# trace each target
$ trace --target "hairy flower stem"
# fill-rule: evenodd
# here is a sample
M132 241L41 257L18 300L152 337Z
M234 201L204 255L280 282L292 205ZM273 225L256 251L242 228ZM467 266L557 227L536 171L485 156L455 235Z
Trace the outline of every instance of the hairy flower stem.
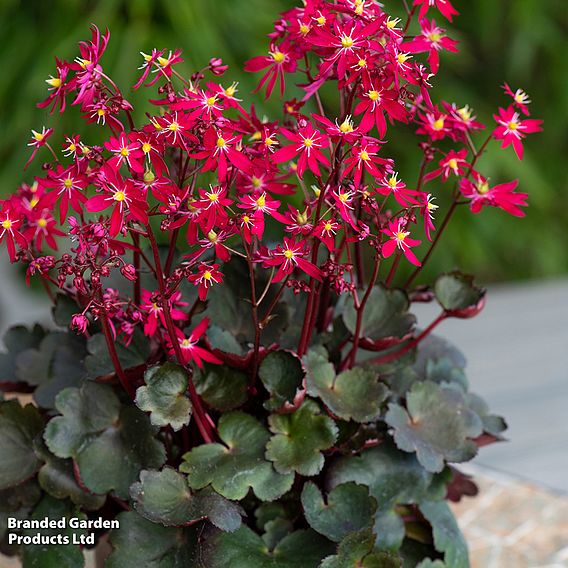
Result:
M139 234L134 232L130 234L132 234L133 243L135 247L133 254L133 264L135 269L136 277L133 283L134 295L134 300L137 305L140 305L141 299L141 286L140 263L140 247Z
M129 396L133 399L135 395L134 389L126 377L118 356L115 345L115 341L112 335L108 321L108 317L106 312L103 307L100 320L108 351L116 374L122 386Z
M416 346L432 332L448 315L443 311L437 318L430 323L428 327L423 330L418 336L411 340L399 349L382 356L368 360L367 363L374 364L386 364L398 359L404 355Z
M353 338L353 344L352 348L340 366L340 370L342 370L348 366L351 367L355 364L359 343L365 307L378 277L380 264L380 256L376 256L372 273L365 293L359 304L356 308L357 312L356 327Z
M246 254L246 258L248 266L251 290L251 313L255 332L252 363L250 388L254 387L257 375L259 362L259 355L261 335L261 328L258 316L258 305L255 278L254 266L250 249L247 244L243 234L241 235L244 249Z
M162 268L158 246L151 226L149 223L146 227L153 254L160 294L160 300L169 337L178 363L183 366L183 358L175 330L175 326L172 318L168 299L165 278ZM199 430L205 442L209 443L213 442L214 438L211 427L212 422L206 413L202 405L201 400L196 390L191 375L188 378L188 388L194 411L194 417Z
M166 261L164 268L164 273L168 276L170 274L175 254L176 247L177 243L177 239L179 232L180 228L175 228L172 232L170 238L170 242L167 256Z

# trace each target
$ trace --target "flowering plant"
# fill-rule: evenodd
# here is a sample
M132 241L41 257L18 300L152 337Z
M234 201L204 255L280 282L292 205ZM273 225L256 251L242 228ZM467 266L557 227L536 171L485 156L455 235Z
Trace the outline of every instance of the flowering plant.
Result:
M463 356L431 332L446 318L472 318L483 308L485 292L459 271L443 274L430 286L414 286L456 209L469 207L474 214L490 206L522 218L528 195L517 190L518 181L493 184L478 170L478 161L493 139L512 147L521 160L525 136L540 129L540 121L529 118L527 94L504 87L510 103L493 115L497 126L478 142L483 126L468 107L431 99L443 51L457 52L457 44L433 18L452 20L457 13L448 0L416 0L401 19L390 16L375 0L305 0L302 6L283 13L270 34L269 54L248 60L245 70L262 74L257 90L285 92L286 79L299 80L305 97L284 102L281 122L261 118L238 98L237 83L218 82L227 69L218 58L187 78L180 50L144 53L136 88L157 88L156 112L136 126L132 106L101 65L110 36L95 27L74 61L56 60L56 73L47 80L49 95L39 106L55 111L78 105L86 122L107 131L108 139L99 146L78 135L66 135L60 153L52 146L53 128L32 131L30 160L44 156L43 174L0 203L0 237L13 261L27 265L27 279L38 278L52 300L56 329L15 327L6 334L0 381L3 392L33 392L34 406L10 400L0 403L0 488L3 514L21 519L20 531L4 535L30 566L63 556L68 565L83 565L80 546L57 544L40 550L28 544L26 519L71 516L120 520L110 532L109 566L303 567L410 566L468 567L467 549L446 501L476 493L475 485L452 464L470 460L482 445L500 440L506 424L468 389ZM401 128L415 130L423 155L415 184L398 172L387 141ZM414 302L438 302L441 315L420 331L410 309ZM326 110L320 93L331 85L339 91L339 110ZM438 224L436 197L449 204Z

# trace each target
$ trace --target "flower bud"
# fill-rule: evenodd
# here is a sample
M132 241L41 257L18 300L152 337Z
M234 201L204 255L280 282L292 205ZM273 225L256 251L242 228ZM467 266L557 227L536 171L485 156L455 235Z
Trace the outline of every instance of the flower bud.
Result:
M209 71L213 74L217 76L223 75L228 68L228 65L223 65L222 58L211 58L209 64Z
M79 333L83 334L86 332L89 322L87 317L83 314L73 314L71 321L71 328L75 330Z
M124 264L120 269L121 274L127 279L131 281L135 281L137 278L136 270L134 266L131 264Z

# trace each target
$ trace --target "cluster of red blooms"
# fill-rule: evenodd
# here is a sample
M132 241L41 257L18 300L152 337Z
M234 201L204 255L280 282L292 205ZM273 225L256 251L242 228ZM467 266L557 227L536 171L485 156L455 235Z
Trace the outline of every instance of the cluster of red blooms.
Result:
M270 34L269 54L248 60L245 70L263 73L258 86L269 98L276 85L284 95L286 77L302 74L304 99L285 101L283 123L266 121L241 105L236 83L206 82L206 73L219 78L227 69L218 58L188 79L181 71L182 53L155 49L142 56L141 75L134 88L157 86L156 113L143 124L134 125L131 105L100 64L110 36L93 27L91 41L80 43L80 55L72 62L56 60L56 73L47 80L50 95L39 106L63 112L67 103L80 107L84 120L110 130L104 146L91 145L76 134L65 138L60 153L49 144L54 130L31 131L32 160L40 151L51 160L31 185L23 185L0 205L0 241L6 243L11 260L29 263L28 275L40 274L47 286L54 285L78 298L85 310L73 318L73 325L85 334L91 318L101 318L110 331L128 341L137 325L185 363L218 360L203 343L207 318L187 334L193 309L184 302L178 286L184 279L196 286L202 302L212 287L223 284L223 266L235 255L245 258L253 275L264 269L271 281L309 294L299 353L305 351L314 322L318 295L326 286L336 293L353 293L358 307L357 285L363 285L362 247L368 244L376 263L370 286L378 279L380 260L396 255L385 283L389 284L402 256L419 268L421 261L413 249L422 242L415 234L423 231L427 240L436 242L434 194L425 188L429 183L442 192L449 177L456 181L451 205L469 204L473 213L488 205L522 217L528 194L517 192L517 181L493 186L476 168L478 159L492 138L512 147L521 160L525 135L540 130L540 121L521 117L529 114L527 94L504 87L512 103L495 114L496 127L478 147L473 138L482 128L469 107L447 103L433 104L430 93L442 51L456 52L457 44L434 18L451 21L456 12L449 0L415 0L404 21L390 17L376 0L304 0L303 5L283 13ZM398 123L415 126L424 155L416 184L402 180L388 151L388 132ZM135 285L132 298L124 298L101 283L116 268ZM337 83L340 99L337 115L326 113L318 92L325 82ZM170 251L164 264L159 254L153 219L160 220L160 231L169 235ZM156 290L140 290L140 269L156 275ZM58 237L69 239L66 254L45 256L45 247L56 250ZM173 267L177 238L186 240L183 263ZM270 246L264 228L271 223L282 241ZM418 35L408 34L414 24ZM257 294L252 310L260 304ZM149 243L152 254L143 253Z

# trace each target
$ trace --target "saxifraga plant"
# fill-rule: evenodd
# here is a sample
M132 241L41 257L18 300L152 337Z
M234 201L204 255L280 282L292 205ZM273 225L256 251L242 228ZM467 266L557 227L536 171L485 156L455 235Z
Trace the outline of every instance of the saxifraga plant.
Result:
M95 27L74 61L56 60L56 73L47 80L49 96L40 106L63 112L68 104L79 107L86 122L109 135L101 146L77 135L65 136L60 152L51 145L52 128L33 131L31 160L41 153L48 159L41 174L0 204L0 235L12 261L26 264L28 278L38 278L53 302L54 329L15 327L7 333L0 361L2 391L33 394L34 405L8 399L0 403L0 478L3 550L21 555L24 566L83 566L83 548L110 531L109 568L138 566L232 568L468 567L468 550L447 502L476 492L474 483L453 465L472 459L482 445L502 439L505 423L468 389L462 354L431 332L446 318L471 318L483 308L485 292L460 272L444 273L430 286L414 284L455 212L468 207L475 214L489 205L521 218L528 194L517 192L517 181L493 185L478 171L479 160L493 139L512 146L520 159L526 134L540 130L540 121L529 118L527 94L504 87L511 104L495 113L496 126L486 135L468 106L431 101L441 52L457 50L458 46L431 17L453 18L457 13L448 0L415 0L414 6L401 5L402 19L392 17L374 0L305 0L302 6L282 13L271 34L268 55L252 58L244 69L263 73L258 89L284 94L286 77L299 81L305 97L284 102L281 121L271 121L242 106L235 83L217 83L227 69L217 58L188 78L180 51L155 50L143 55L139 87L154 89L155 114L135 125L131 105L100 63L110 36ZM398 173L387 142L401 128L415 130L423 154L415 184L406 183L413 172ZM420 331L410 310L415 302L438 302L441 315ZM326 109L319 94L322 87L339 90L339 110ZM65 527L34 528L44 518L64 522ZM444 212L439 223L435 195L443 195Z

